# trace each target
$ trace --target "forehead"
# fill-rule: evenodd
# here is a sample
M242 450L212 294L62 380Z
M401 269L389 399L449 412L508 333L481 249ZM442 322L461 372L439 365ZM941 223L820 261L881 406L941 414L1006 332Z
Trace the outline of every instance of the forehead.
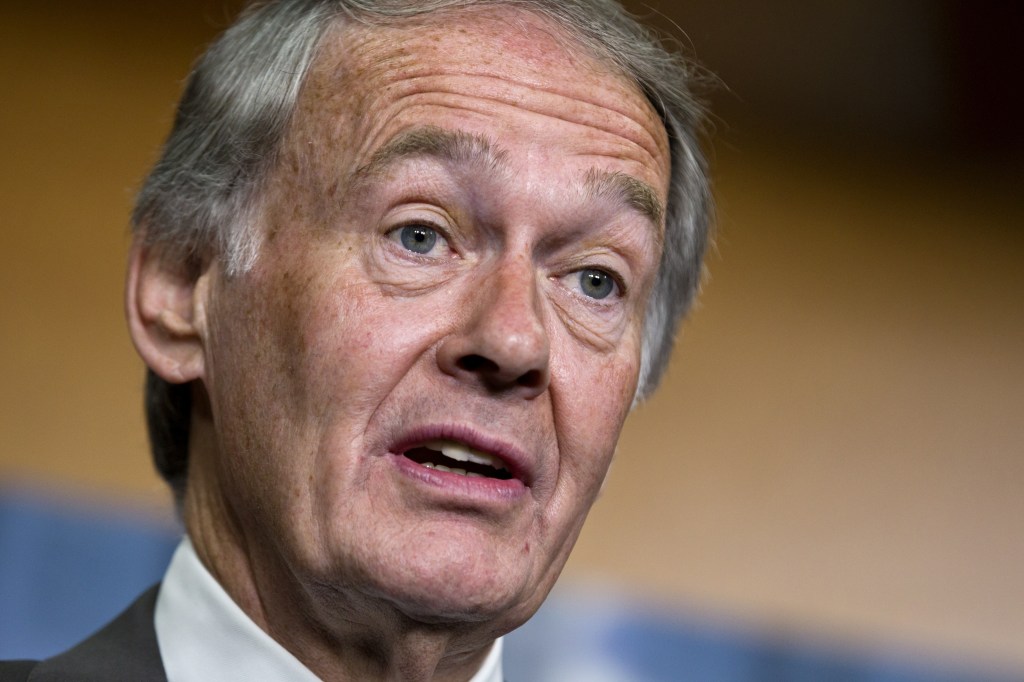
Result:
M634 160L657 176L654 185L667 184L669 169L668 139L662 122L638 86L588 50L549 19L519 9L492 7L450 10L375 25L340 19L325 34L302 92L293 125L307 152L312 147L345 151L355 162L364 161L392 136L417 123L414 119L435 104L448 108L452 122L483 110L493 113L503 107L520 109L521 118L537 132L557 130L562 135L565 122L585 131L611 133L623 150L602 149L602 154Z

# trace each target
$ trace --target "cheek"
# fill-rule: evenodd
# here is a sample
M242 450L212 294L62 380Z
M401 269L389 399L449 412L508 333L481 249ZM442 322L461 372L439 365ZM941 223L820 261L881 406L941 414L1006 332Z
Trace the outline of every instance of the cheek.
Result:
M326 244L306 253L300 262L283 266L262 287L266 303L259 317L269 350L265 354L267 364L281 368L276 381L278 397L289 405L295 422L314 419L321 423L331 415L347 414L354 422L376 407L425 354L451 312L444 309L446 298L389 296L366 272L359 247L341 242Z
M560 389L556 388L555 415L561 449L573 455L564 459L561 479L568 475L592 495L596 495L610 463L623 424L628 413L637 379L638 361L612 356L596 360L592 358L560 368Z
M210 389L215 417L220 421L219 430L230 437L243 437L247 432L264 441L266 432L289 417L283 412L286 405L293 404L298 395L292 379L300 375L304 350L301 335L294 333L301 314L294 304L296 292L304 285L289 275L271 279L258 272L254 272L225 283L217 301L224 303L211 307L211 337L209 347ZM242 447L255 445L243 442Z

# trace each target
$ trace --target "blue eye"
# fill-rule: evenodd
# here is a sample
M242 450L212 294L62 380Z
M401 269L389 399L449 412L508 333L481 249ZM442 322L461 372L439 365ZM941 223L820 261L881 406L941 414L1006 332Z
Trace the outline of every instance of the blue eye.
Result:
M607 273L603 271L595 269L585 269L579 271L580 289L587 296L596 299L604 299L613 293L616 287L614 279Z
M422 225L410 225L400 228L399 237L401 244L408 250L418 254L429 254L434 248L438 239L438 234L436 230Z

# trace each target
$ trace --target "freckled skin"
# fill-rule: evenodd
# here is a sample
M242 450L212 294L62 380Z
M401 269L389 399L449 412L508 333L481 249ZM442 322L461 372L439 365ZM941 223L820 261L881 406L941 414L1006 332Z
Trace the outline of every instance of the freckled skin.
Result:
M532 16L505 9L437 16L407 27L335 27L328 35L303 91L280 161L264 200L262 252L252 271L229 279L213 267L205 273L203 385L209 397L209 412L195 417L185 520L200 556L250 616L324 679L468 679L494 640L532 615L558 576L606 473L637 384L643 312L659 258L656 227L620 202L590 198L578 188L588 169L624 173L645 182L665 201L669 170L667 137L657 116L636 88L578 50L568 51L557 29ZM387 450L404 431L417 425L456 422L509 442L528 454L532 478L521 497L499 504L471 504L426 488L400 474ZM389 140L420 125L484 137L503 153L501 169L462 168L430 159L404 159L370 182L356 182L353 175ZM438 220L450 254L413 257L391 236L401 220ZM578 291L576 270L594 265L615 269L627 280L625 295L596 303ZM486 356L509 374L489 379L459 366L460 357ZM544 379L527 387L515 381L529 371Z

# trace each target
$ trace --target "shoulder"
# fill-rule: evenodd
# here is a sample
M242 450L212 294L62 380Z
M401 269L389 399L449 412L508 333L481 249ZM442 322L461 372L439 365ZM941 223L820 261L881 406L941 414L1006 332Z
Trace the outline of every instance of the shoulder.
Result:
M154 586L106 626L84 641L68 651L38 663L21 661L12 662L11 676L5 677L8 673L0 667L0 682L8 682L30 680L34 682L83 681L166 682L155 633L153 618L158 587Z
M23 682L28 680L30 674L34 668L38 665L38 661L28 660L17 660L13 661L0 661L0 682Z

